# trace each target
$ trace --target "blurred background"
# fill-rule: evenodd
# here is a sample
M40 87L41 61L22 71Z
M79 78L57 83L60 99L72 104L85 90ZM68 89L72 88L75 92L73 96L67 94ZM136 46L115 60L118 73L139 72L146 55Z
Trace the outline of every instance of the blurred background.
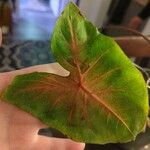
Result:
M11 38L15 39L24 40L45 40L50 39L55 23L58 17L61 13L65 6L69 0L0 0L0 23L3 30L3 34L11 34ZM134 16L138 15L148 2L148 0L93 0L95 1L87 0L71 0L78 5L85 16L91 21L99 28L109 24L128 25L130 21ZM150 19L147 17L143 19L143 23L137 29L144 34L150 34Z
M93 0L95 1L88 0L0 0L0 25L2 29L3 35L3 43L0 49L0 72L9 71L35 65L54 62L50 49L50 41L51 37L56 21L58 17L61 13L65 6L69 1L72 1L77 4L80 8L82 12L91 22L105 34L112 36L121 36L130 34L126 30L110 29L101 29L111 25L118 25L130 27L141 32L146 35L150 35L150 20L149 18L150 6L147 7L146 13L141 11L148 5L149 1L147 0ZM138 15L142 18L137 18Z
M2 29L3 36L3 40L2 44L0 48L0 72L10 71L27 67L35 65L55 62L55 60L51 53L50 42L51 37L56 21L58 17L61 13L65 6L70 0L0 0L0 25ZM117 28L113 29L104 29L110 25L119 25L131 28L140 32L149 38L150 32L150 0L71 0L79 6L83 14L98 28L105 34L115 37L122 37L126 35L132 35L127 31L122 29L118 30ZM146 150L144 149L150 150L150 132L148 129L145 135L141 134L135 142L130 143L122 145L118 144L98 145L87 145L86 149L91 150L108 150ZM144 67L150 66L149 60L150 52L148 52L147 55L142 56L142 58L136 60L138 64ZM150 50L149 44L146 48ZM132 43L129 44L133 45Z
M57 19L68 2L71 1L77 4L82 12L95 26L101 30L104 34L112 36L118 36L131 35L131 33L125 30L117 28L105 28L111 25L117 25L129 27L140 32L145 35L150 35L150 21L149 17L150 13L150 4L149 0L91 0L0 0L0 25L2 29L3 35L3 43L0 49L0 72L8 71L22 68L40 64L50 63L55 61L51 54L50 47L50 41L53 30ZM149 61L144 59L142 62L142 66L149 64Z

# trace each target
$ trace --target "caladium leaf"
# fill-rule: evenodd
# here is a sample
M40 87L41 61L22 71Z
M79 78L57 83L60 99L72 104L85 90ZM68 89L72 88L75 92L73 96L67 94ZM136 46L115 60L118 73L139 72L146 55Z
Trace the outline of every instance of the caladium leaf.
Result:
M70 71L70 75L66 77L62 77L58 75L47 73L40 73L36 72L28 74L17 76L12 83L3 94L3 99L34 115L44 122L46 124L60 131L65 134L70 138L74 140L89 143L99 143L104 144L104 143L127 142L135 139L136 135L142 131L148 115L148 94L144 80L141 74L132 64L119 47L114 40L98 32L98 30L88 21L81 14L78 8L73 3L69 3L58 20L55 27L52 40L52 46L53 52L58 62L66 69Z

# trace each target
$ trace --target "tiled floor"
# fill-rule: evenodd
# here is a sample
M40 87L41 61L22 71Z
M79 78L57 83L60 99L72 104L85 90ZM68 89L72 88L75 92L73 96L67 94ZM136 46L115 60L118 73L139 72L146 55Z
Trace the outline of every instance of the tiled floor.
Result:
M19 1L23 3L20 3L19 7L20 9L16 11L13 15L13 33L7 36L3 37L3 43L1 47L0 48L0 72L10 71L15 69L19 69L30 66L35 65L49 63L53 62L54 60L50 51L50 43L49 41L57 18L49 8L43 4L41 4L41 8L39 3L33 3L33 1L38 2L38 0L33 0L31 4L31 0L21 0ZM30 1L30 3L25 3L26 1Z

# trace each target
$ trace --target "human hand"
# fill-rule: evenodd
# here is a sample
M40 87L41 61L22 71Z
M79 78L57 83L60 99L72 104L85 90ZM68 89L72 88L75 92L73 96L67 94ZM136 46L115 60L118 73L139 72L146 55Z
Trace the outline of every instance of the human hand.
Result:
M140 27L143 22L143 20L138 16L136 16L132 18L129 23L129 27L136 30L137 29Z
M46 128L47 126L45 125L36 118L14 106L5 102L1 101L0 102L0 149L3 150L83 150L85 145L85 144L72 141L68 139L49 138L47 137L41 136L37 134L40 128ZM36 71L53 73L61 75L66 75L69 73L68 72L64 70L61 66L56 63L52 64L42 65L32 67L25 69L0 74L0 92L2 92L11 82L16 75L33 72Z

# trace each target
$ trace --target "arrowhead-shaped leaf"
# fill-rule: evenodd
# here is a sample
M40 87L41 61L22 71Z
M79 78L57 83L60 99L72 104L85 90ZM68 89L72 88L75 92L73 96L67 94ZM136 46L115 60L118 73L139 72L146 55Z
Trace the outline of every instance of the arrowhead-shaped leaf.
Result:
M59 63L66 69L70 71L70 75L67 77L63 77L48 73L34 73L17 76L13 82L3 94L5 100L34 115L51 127L58 129L72 139L78 141L89 143L99 143L103 144L105 143L126 142L135 139L136 135L142 131L148 115L148 96L146 86L143 78L140 72L134 67L130 61L124 54L114 40L101 34L93 25L82 16L78 8L73 3L69 3L58 20L53 34L52 43L53 52Z

